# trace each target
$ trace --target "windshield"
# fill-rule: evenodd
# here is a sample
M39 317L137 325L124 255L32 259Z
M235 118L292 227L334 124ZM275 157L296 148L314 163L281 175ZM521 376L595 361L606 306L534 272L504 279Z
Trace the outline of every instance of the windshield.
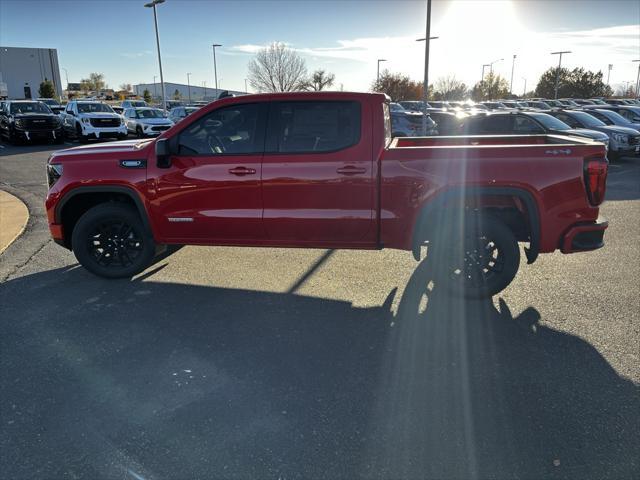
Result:
M165 115L161 110L157 109L140 109L136 110L137 115L138 113L139 118L163 118L166 116Z
M198 110L198 108L192 107L191 108L187 107L186 109L185 107L185 111L187 115L192 113Z
M391 103L390 106L390 110L393 112L405 112L405 109L399 104L395 103Z
M134 107L146 107L147 105L145 101L131 101L131 106Z
M116 113L108 105L96 102L97 103L78 103L77 105L79 113L92 113L97 112Z
M584 112L575 111L571 113L571 116L580 122L586 127L601 127L606 125L603 122L588 114Z
M53 113L48 106L41 102L23 102L19 103L12 103L10 109L10 114L26 114L30 113L49 114Z
M627 119L615 112L608 110L599 110L596 112L601 115L606 117L617 125L626 124L631 123Z
M529 115L540 123L544 126L549 129L556 130L571 130L571 127L558 119L550 115L543 113L530 113Z

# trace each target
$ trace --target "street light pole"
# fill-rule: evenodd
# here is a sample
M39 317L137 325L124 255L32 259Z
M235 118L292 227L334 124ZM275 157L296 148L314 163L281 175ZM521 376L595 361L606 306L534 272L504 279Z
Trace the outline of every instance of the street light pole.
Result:
M609 85L610 81L610 73L613 67L613 64L608 64L608 70L607 81L607 85Z
M220 47L223 45L219 44L213 44L212 46L213 50L214 68L214 73L215 87L216 91L214 96L218 96L218 84L217 73L216 52L216 47Z
M156 80L157 76L155 74L153 77L154 94L154 98L157 98Z
M190 77L191 73L187 73L188 91L188 96L189 104L191 104L191 100L190 83Z
M636 98L639 98L640 96L640 59L635 59L637 60L633 60L632 63L639 62L638 65L638 71L636 83Z
M427 135L427 122L428 78L430 43L431 37L430 33L431 15L431 0L427 0L426 20L425 41L424 81L423 84L423 105L422 128L423 137Z
M245 93L248 93L247 81L246 77L244 80L245 86Z
M512 95L513 81L514 69L515 61L516 57L518 56L514 54L512 60L511 81L510 79L510 95Z
M385 62L388 60L384 59L378 59L377 62L377 70L376 83L379 82L380 72L380 64L381 62Z
M144 5L147 8L152 8L153 10L155 30L156 37L158 58L160 74L161 86L162 102L163 110L166 110L166 105L165 84L164 84L162 67L158 28L156 7L157 5L165 2L165 0L152 0L151 2Z
M559 61L556 76L555 88L554 99L557 99L558 97L559 78L561 65L562 57L563 54L568 53L573 53L570 51L560 51L558 52L551 52L552 55L559 55Z
M524 85L523 98L525 97L526 93L526 89L527 79L523 77L522 78L524 81Z

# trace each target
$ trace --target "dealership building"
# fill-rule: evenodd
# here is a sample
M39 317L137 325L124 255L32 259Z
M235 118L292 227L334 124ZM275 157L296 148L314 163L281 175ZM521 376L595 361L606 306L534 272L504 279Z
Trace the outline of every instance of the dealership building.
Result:
M59 70L57 49L10 47L0 46L0 84L3 90L2 95L10 99L37 98L40 85L44 80L52 80L56 94L59 98L63 92Z
M188 101L190 96L192 102L199 101L212 101L217 99L220 93L226 91L233 95L245 95L246 92L233 90L209 88L208 87L184 84L177 83L165 82L165 92L167 100L173 100L176 96L176 91L178 92L180 100L184 101ZM148 90L153 99L157 101L161 100L161 83L158 82L154 83L149 83L134 85L133 92L142 98L145 89Z

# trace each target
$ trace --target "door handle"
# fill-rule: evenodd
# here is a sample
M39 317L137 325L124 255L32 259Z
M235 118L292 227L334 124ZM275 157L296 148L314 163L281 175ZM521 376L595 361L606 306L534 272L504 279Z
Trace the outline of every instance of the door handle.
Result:
M342 175L352 175L366 173L366 169L364 168L357 167L352 165L346 165L348 166L341 167L336 170L336 172Z
M256 174L256 170L252 168L242 167L244 166L240 166L233 168L229 169L229 173L240 176L252 174Z

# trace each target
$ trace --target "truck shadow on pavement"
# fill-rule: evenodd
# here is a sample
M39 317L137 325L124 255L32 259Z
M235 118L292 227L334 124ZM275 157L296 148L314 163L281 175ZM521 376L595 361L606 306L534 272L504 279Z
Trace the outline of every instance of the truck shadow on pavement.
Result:
M0 471L9 478L440 478L630 478L638 475L640 397L636 385L620 377L592 346L575 336L545 327L533 306L514 317L505 302L465 301L448 296L434 281L428 263L423 263L410 278L394 316L390 309L393 293L381 308L357 308L346 302L298 295L156 282L151 271L143 281L103 281L76 267L39 273L7 282L1 286L2 422Z

